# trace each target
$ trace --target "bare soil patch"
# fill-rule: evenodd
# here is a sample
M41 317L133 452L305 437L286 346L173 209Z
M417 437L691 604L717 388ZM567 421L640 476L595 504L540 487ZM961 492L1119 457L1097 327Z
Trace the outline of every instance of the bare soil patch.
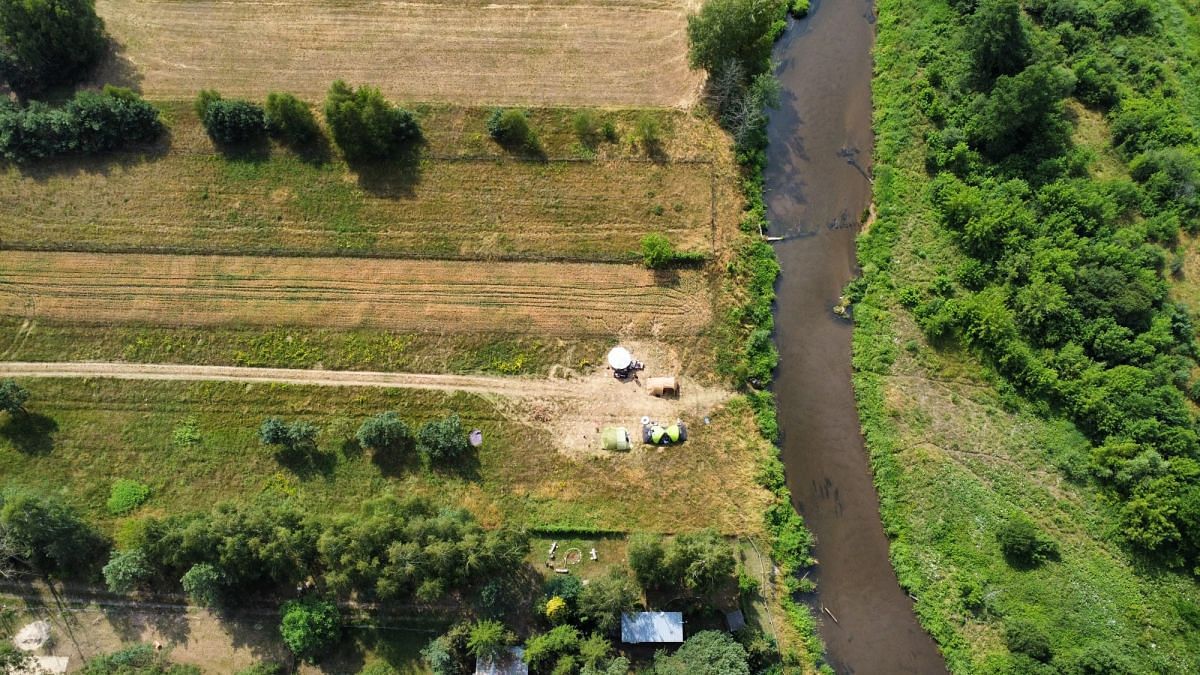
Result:
M505 3L470 2L331 2L327 0L188 0L101 0L96 6L109 31L123 47L122 58L135 71L134 82L153 98L191 97L203 88L218 88L226 94L260 97L273 90L286 90L310 97L323 94L334 78L377 84L391 98L497 104L633 105L687 107L694 101L702 76L688 69L685 26L690 0L608 0Z
M458 332L498 332L558 335L688 335L702 332L712 319L711 294L701 271L681 270L667 277L630 265L527 263L468 263L464 262L144 255L0 251L0 315L82 324L293 326Z

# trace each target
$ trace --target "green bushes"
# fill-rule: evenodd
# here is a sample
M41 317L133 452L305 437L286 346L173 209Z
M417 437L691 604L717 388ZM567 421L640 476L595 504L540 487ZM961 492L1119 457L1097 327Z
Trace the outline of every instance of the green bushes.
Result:
M73 83L83 78L105 53L106 45L103 23L96 13L93 0L25 0L0 3L0 81L6 82L16 91L26 95L35 94L56 85Z
M1058 544L1042 533L1030 519L1023 514L1015 514L997 530L997 538L1001 549L1010 562L1019 567L1034 567L1058 558Z
M411 429L395 412L388 411L370 418L361 425L356 433L356 437L360 444L374 449L399 453L403 453L413 450L414 441Z
M507 109L497 108L492 111L487 119L486 126L490 137L503 147L512 151L536 154L541 152L540 141L536 133L529 124L527 111L517 109Z
M1006 645L1011 652L1025 655L1037 661L1045 663L1050 661L1053 654L1048 636L1037 626L1030 622L1018 619L1010 621L1005 625L1004 634L1004 640Z
M205 562L194 564L181 578L180 583L184 592L192 602L205 607L217 607L221 605L225 594L225 588L226 582L224 574L212 564Z
M417 437L417 450L432 464L446 464L460 461L468 455L471 449L467 435L457 414L453 414L443 419L426 422L421 428Z
M116 552L102 570L108 590L115 593L129 593L139 586L147 582L153 577L154 571L145 553L138 549L133 549L128 551Z
M121 479L114 482L112 486L107 504L108 511L114 515L123 515L132 511L141 505L149 498L151 491L149 486L136 481L125 479Z
M80 91L61 108L53 108L43 103L33 102L23 107L6 100L0 100L0 158L15 162L28 162L50 158L75 155L94 155L123 149L132 145L148 143L158 138L163 130L157 110L128 90L108 87L103 93Z
M713 530L704 530L699 532L679 534L664 546L661 537L644 534L635 535L630 542L627 554L630 566L639 582L644 588L664 588L703 595L712 592L721 584L731 579L736 565L731 546Z
M643 237L641 243L642 262L649 269L662 269L681 264L695 264L703 262L706 258L703 253L678 252L665 235L657 233L650 233Z
M134 645L112 653L93 657L87 661L79 671L80 675L200 675L200 669L194 666L187 666L170 663L165 656L149 645Z
M766 70L775 36L782 29L784 5L772 0L709 0L702 5L699 13L688 16L689 62L692 67L716 73L730 61L738 63L749 77Z
M290 93L271 92L268 96L264 110L266 126L270 134L286 144L296 147L304 147L319 139L321 131L309 106Z
M336 605L330 602L311 597L289 601L283 605L280 632L284 641L294 654L310 663L315 662L337 642L341 633L341 618Z
M355 89L338 79L331 86L326 99L324 114L334 140L349 161L375 161L394 158L415 147L423 138L418 122L410 111L389 104L377 88L364 85Z
M0 410L7 412L11 415L16 415L25 412L24 406L30 396L30 392L11 379L0 381Z
M316 436L319 430L313 424L303 421L298 421L288 424L278 417L271 417L264 420L259 429L259 438L262 443L276 446L283 452L293 454L306 454L316 451Z
M14 490L7 490L0 494L0 532L4 533L8 556L16 563L40 574L61 579L86 579L94 573L107 548L107 543L102 536L71 509L57 499Z
M213 91L203 91L196 103L196 109L202 112L201 120L208 135L217 145L234 147L258 144L265 140L267 128L264 112L260 106L245 100L225 100Z

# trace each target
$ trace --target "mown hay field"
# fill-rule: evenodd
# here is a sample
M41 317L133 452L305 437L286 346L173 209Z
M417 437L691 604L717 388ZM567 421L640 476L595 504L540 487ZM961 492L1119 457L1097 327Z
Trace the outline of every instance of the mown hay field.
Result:
M100 0L96 8L123 51L109 76L125 77L153 98L188 97L199 89L217 87L231 94L261 96L274 89L286 88L305 95L320 95L334 78L378 84L386 95L395 99L488 104L634 106L686 107L695 101L703 76L687 69L686 15L695 8L690 0L537 0L515 4L441 1L413 2L290 0L266 2L259 0Z
M461 261L195 256L4 251L0 253L0 314L57 323L170 325L293 326L458 332L531 333L546 335L689 335L701 333L712 320L711 295L702 271L684 270L665 275L633 265L528 263L473 264Z
M542 161L507 156L484 135L482 110L432 109L422 116L429 143L421 160L407 164L350 168L339 160L312 161L277 147L251 157L229 158L216 152L187 103L163 105L172 126L170 139L151 152L94 160L73 160L9 168L0 175L0 239L9 247L69 250L162 251L195 253L356 254L442 258L511 259L632 260L644 234L663 232L681 250L708 252L720 245L720 234L733 228L740 202L719 175L725 163L710 126L685 114L666 114L662 118L673 138L664 144L665 160L652 161L622 142L600 144L590 160L571 155L570 113L559 110L536 115L550 159ZM612 114L620 130L632 125L628 115Z

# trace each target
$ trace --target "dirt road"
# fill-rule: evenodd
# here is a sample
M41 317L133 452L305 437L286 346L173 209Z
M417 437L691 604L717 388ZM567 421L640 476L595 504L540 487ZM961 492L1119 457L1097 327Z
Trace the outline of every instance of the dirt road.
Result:
M294 384L316 386L368 387L435 390L474 393L491 399L505 414L524 423L551 431L560 450L569 454L599 451L599 433L606 425L627 426L636 435L637 422L643 416L668 422L680 418L698 419L726 401L732 393L719 387L705 387L686 379L681 380L681 395L677 398L658 398L647 395L638 381L617 381L606 368L571 378L531 378L385 372L345 371L108 362L0 362L0 377L35 378L106 378L132 380L211 381ZM668 355L659 356L655 347L631 342L643 353L654 354L664 373L677 370Z
M494 394L510 397L577 396L584 392L581 387L565 380L515 378L476 376L320 370L102 362L0 362L0 374L11 377L102 378L145 380L256 382L327 386L374 387L458 391L480 394Z

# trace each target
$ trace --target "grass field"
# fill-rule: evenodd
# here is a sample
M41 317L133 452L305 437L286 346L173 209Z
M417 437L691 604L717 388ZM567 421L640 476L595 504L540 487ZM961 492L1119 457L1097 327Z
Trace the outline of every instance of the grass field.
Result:
M460 262L185 256L2 251L0 255L0 313L37 320L86 324L218 325L251 327L295 326L414 331L435 327L444 332L481 332L595 336L620 334L691 335L701 332L711 320L711 301L702 272L683 269L665 278L651 270L628 265L513 263L473 264Z
M133 82L153 98L191 96L201 88L219 87L235 94L261 96L273 89L288 88L305 95L321 94L334 78L377 83L390 98L497 104L531 104L688 106L695 98L703 77L686 66L685 14L695 6L687 0L605 0L503 4L479 2L348 3L311 0L218 2L211 0L101 0L96 9L123 50L108 76Z
M216 153L188 104L163 104L172 127L170 140L151 152L94 160L71 160L20 169L10 166L0 177L0 238L8 247L200 253L372 254L446 258L616 260L634 260L643 234L663 232L681 249L708 253L721 244L717 234L734 227L739 203L728 182L724 156L714 145L711 126L682 114L661 114L662 124L672 129L662 151L672 158L653 162L621 142L600 144L594 161L572 156L571 112L556 110L533 117L542 124L549 161L525 160L504 155L483 133L484 110L430 108L424 119L429 142L424 158L411 165L349 168L341 161L312 162L280 148L259 156L232 159ZM619 125L633 125L629 114L610 115Z
M746 405L735 401L711 416L713 421L683 447L591 456L562 454L543 430L517 422L515 402L501 406L486 397L433 392L214 383L137 382L93 380L30 380L32 418L0 423L0 458L5 482L62 494L98 523L116 526L105 506L112 480L131 477L151 485L154 494L139 515L202 511L223 500L292 499L313 513L352 509L364 499L383 492L426 495L441 503L467 506L490 526L505 522L520 527L551 526L671 532L713 526L728 534L759 533L768 493L754 483L758 465L771 447L752 433L753 420ZM390 409L414 423L459 411L466 426L482 428L486 440L475 470L434 472L412 464L397 466L377 463L351 439L363 417ZM307 419L321 427L318 461L298 466L281 464L257 438L257 425L269 415Z

